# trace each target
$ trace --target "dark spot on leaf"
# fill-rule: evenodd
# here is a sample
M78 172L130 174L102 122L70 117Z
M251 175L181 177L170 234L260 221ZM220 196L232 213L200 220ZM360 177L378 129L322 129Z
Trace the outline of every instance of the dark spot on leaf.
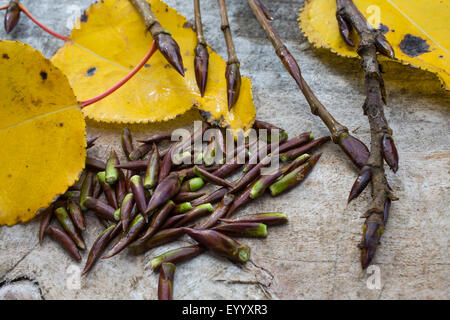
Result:
M150 64L145 64L144 66L145 68L149 68L150 66Z
M406 34L399 46L402 52L411 57L415 57L427 52L431 52L428 50L429 46L424 39L414 36L410 34Z
M184 70L186 73L188 69L186 68L184 68Z
M439 58L443 58L445 56L441 55L440 54Z
M165 11L168 12L168 8L166 6Z
M86 76L90 77L91 76L92 76L96 73L97 69L96 67L92 67L88 69L86 73Z
M58 126L63 127L64 124L62 122L58 124L60 125Z
M183 25L183 28L193 28L192 24L190 22L186 21Z
M388 26L381 24L380 23L379 30L384 34L386 34L389 30Z
M40 75L42 79L42 80L46 80L47 78L47 73L45 71L41 71L40 74Z
M32 210L29 208L27 208L27 211L30 212Z
M80 21L83 22L87 22L88 20L88 16L86 12L87 11L84 11L80 18Z
M2 55L3 59L9 59L10 58L8 54L5 53Z
M165 68L167 68L165 69L172 67L168 64L167 64L163 67Z
M12 176L12 174L8 174L8 178L11 178Z

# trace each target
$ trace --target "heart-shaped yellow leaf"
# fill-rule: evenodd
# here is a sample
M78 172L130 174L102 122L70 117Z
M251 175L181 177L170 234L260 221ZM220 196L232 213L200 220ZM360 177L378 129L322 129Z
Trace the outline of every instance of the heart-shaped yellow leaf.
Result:
M83 169L86 154L85 129L85 122L74 94L65 75L38 51L23 43L2 40L0 45L0 137L2 154L0 160L0 225L13 225L19 222L26 222L35 216L38 209L48 206L56 195L62 193L77 180L79 172Z
M121 88L107 98L83 109L83 113L89 118L99 121L129 123L144 123L169 120L185 112L194 106L204 111L203 115L211 122L216 121L222 126L228 126L236 131L249 129L253 123L255 115L250 80L243 76L239 99L230 112L227 107L225 72L226 63L219 55L209 49L210 54L208 79L205 96L201 97L196 83L194 69L194 49L197 43L195 33L186 19L160 0L150 0L153 11L163 27L170 31L180 48L185 69L185 77L180 76L168 63L159 51L153 55L146 66ZM80 28L72 31L71 42L67 42L52 58L52 62L66 73L77 97L81 101L94 97L112 86L125 76L142 58L149 49L152 41L151 34L146 31L142 18L129 0L105 0L92 5L85 13Z
M380 28L394 49L396 58L400 62L414 66L436 73L447 91L450 85L450 38L449 25L450 1L410 0L353 0L360 11L375 28ZM342 56L351 57L357 57L356 50L345 43L340 35L336 18L336 0L310 0L305 2L305 7L301 10L299 20L300 27L313 45L317 47L327 48ZM358 35L353 31L352 36L356 45L358 42Z

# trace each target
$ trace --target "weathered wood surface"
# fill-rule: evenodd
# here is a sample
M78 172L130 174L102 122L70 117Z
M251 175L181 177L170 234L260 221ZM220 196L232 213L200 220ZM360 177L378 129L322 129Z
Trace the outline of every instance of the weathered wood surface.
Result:
M374 262L380 269L381 289L372 289L367 286L369 275L360 269L358 245L363 220L359 218L368 203L369 189L347 207L346 202L349 190L356 176L355 170L339 149L331 143L322 149L324 153L316 169L302 186L276 199L266 196L244 208L241 213L249 213L275 210L286 212L290 220L288 225L271 228L266 240L242 240L252 247L253 262L241 267L208 253L178 267L175 278L175 299L386 299L421 298L425 299L450 298L449 247L450 222L449 217L450 123L449 94L442 90L436 77L432 74L397 64L383 62L388 98L386 113L395 136L400 155L400 168L396 176L388 171L388 179L400 201L393 202L390 219ZM150 270L149 258L175 245L152 250L144 256L136 257L124 253L102 262L85 278L81 278L81 289L66 289L71 277L73 261L55 244L47 238L41 248L38 243L38 220L23 225L0 228L0 298L22 297L56 299L156 299L158 276ZM327 135L327 131L319 119L310 114L308 105L274 53L271 46L244 0L227 1L231 26L243 76L251 76L257 117L285 128L292 136L311 129L317 136ZM337 118L365 142L369 143L368 123L361 110L364 99L364 86L359 63L356 59L344 59L326 51L313 49L298 29L296 20L303 1L265 1L275 18L273 25L299 62L306 80L319 98ZM23 1L34 14L57 32L69 34L66 22L77 7L86 9L91 0L59 1ZM9 36L0 29L0 39L17 39L30 44L50 57L62 43L45 34L22 15L19 25ZM205 35L209 44L225 58L226 49L220 26L219 12L216 0L202 0L202 11ZM106 158L111 146L119 149L120 126L104 126L89 121L88 136L103 135L89 154ZM193 7L189 0L167 0L169 4L193 21ZM190 125L192 119L199 119L199 115L193 111L159 128L167 129ZM88 217L89 230L84 235L89 247L102 229L96 218ZM142 137L155 129L149 126L129 126L135 137ZM11 284L7 282L23 278L30 279ZM181 243L191 242L187 237Z

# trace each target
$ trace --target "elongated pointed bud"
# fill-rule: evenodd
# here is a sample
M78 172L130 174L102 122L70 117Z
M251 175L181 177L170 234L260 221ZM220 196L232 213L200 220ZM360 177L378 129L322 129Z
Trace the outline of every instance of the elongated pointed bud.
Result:
M336 13L336 18L338 23L339 31L343 39L349 46L353 47L355 46L350 36L350 35L352 28L351 24L348 24L345 20L340 14Z
M196 206L207 203L211 203L211 204L219 202L229 190L229 188L223 187L222 187L213 192L195 200L191 201L192 206L196 207Z
M106 167L106 163L100 160L90 157L86 157L86 162L85 160L86 166L86 168L92 171L104 171Z
M357 168L361 169L367 162L370 154L368 149L366 145L358 139L354 137L347 133L343 133L340 137L339 142L338 142L341 148L347 155Z
M174 145L173 143L169 150L163 158L163 159L160 164L160 168L158 177L158 181L163 181L169 174L171 170L173 164L172 161L172 156L173 152L177 145L176 142Z
M375 40L376 47L379 52L384 55L394 60L395 56L394 50L383 34L379 33L381 34L378 34Z
M195 220L200 217L212 212L213 212L214 209L210 203L206 203L196 207L190 210L183 214L183 217L174 224L173 227L179 227L184 226L188 223Z
M108 244L111 240L111 235L114 230L114 228L117 226L114 224L104 230L95 241L92 246L89 252L87 260L83 271L82 274L83 275L90 271L95 263L100 257L100 256L104 249Z
M367 186L371 179L371 171L369 167L362 172L360 174L355 181L351 189L348 199L348 203L349 203L354 199L358 197L361 193Z
M244 237L256 237L263 238L267 237L267 227L264 223L250 222L238 222L234 223L228 224L223 224L210 229L225 234L229 236Z
M300 147L293 149L290 150L280 155L280 159L284 162L289 161L295 159L300 156L322 145L331 140L330 136L325 136L320 138L313 140L306 144Z
M93 174L92 172L88 172L88 173L84 180L81 188L80 199L80 206L82 210L86 210L84 203L87 198L92 196L93 194L93 186L94 188L93 181Z
M385 133L382 139L382 145L383 155L386 162L389 166L393 172L397 172L399 159L397 150L394 141L390 135Z
M249 185L237 196L236 196L234 201L227 212L225 216L226 217L228 217L235 211L240 207L252 200L250 197L250 192L254 185L254 183L253 183Z
M162 32L157 35L153 38L156 42L157 47L162 54L167 60L175 69L178 73L184 77L184 68L179 46L177 43L168 32Z
M133 243L135 245L144 245L146 241L152 237L158 230L162 229L162 227L167 218L171 213L175 207L174 202L170 200L156 213L152 217L150 224L143 236L142 236Z
M206 195L206 193L202 192L181 192L177 194L173 199L174 202L179 203L188 202L192 200L197 199L201 197Z
M119 176L118 170L115 166L119 164L119 163L116 152L115 151L111 151L109 159L107 160L105 174L105 178L107 183L110 184L114 184L117 180Z
M122 133L121 136L121 144L123 151L127 158L129 158L130 153L132 153L134 149L133 145L132 138L131 134L128 128L124 128Z
M40 226L39 231L39 242L41 246L42 244L45 233L45 231L50 223L51 219L53 215L53 206L51 205L45 209L41 214Z
M135 160L137 161L133 161L116 165L115 167L118 168L130 170L139 171L143 171L147 169L148 164L148 160Z
M203 98L206 88L208 74L209 56L207 47L204 44L198 43L194 51L195 53L194 65L196 81L200 92Z
M141 177L138 175L133 175L130 180L132 193L133 193L135 202L136 202L137 208L139 212L143 213L145 212L147 207L147 203L145 194L145 190L142 181Z
M212 215L208 217L208 219L202 223L197 227L195 228L200 229L207 229L215 225L219 220L221 218L225 217L233 203L235 199L235 196L231 194L225 194L224 198L222 200L214 211Z
M200 230L196 229L187 228L183 228L188 235L193 239L201 244L207 248L221 255L226 257L233 261L244 263L250 259L250 248L246 245L241 244L235 240L219 232L209 229Z
M173 289L174 275L176 268L175 264L170 262L166 262L161 265L160 274L158 286L158 300L173 300Z
M86 246L81 236L72 221L69 215L64 207L60 207L55 210L54 213L56 217L60 224L66 232L72 239L77 246L78 247L82 250L86 250Z
M128 156L129 160L133 161L137 161L142 158L152 149L152 145L150 144L143 144L133 150ZM146 168L142 169L145 170L145 169Z
M151 212L164 204L179 192L181 184L182 176L181 178L178 174L172 173L159 183L154 192L150 200L144 213L146 214Z
M193 258L205 251L205 248L199 245L194 245L173 249L151 259L151 266L153 270L159 270L162 264L166 262L170 262L176 264L180 262L188 260Z
M299 184L306 179L306 178L313 169L317 162L320 158L322 154L318 154L309 159L307 162L284 176L269 187L272 196L276 196L291 189Z
M131 213L134 203L134 197L133 193L128 193L124 198L121 205L120 210L120 219L122 222L123 231L127 230L131 215Z
M233 219L219 219L222 221L228 223L252 222L262 223L268 226L277 225L285 223L288 221L286 214L282 213L272 212L270 213L260 213L248 215L241 216L237 218Z
M255 119L253 126L254 129L263 129L267 130L267 142L271 143L271 130L279 130L279 141L283 141L288 139L288 134L285 130L267 122Z
M215 184L221 186L232 188L233 186L231 183L223 179L212 174L198 166L194 166L194 173L199 177L213 184Z
M127 184L125 175L122 170L123 169L117 169L118 173L118 178L115 185L115 193L116 199L118 204L122 203L123 200L125 196L128 192L127 188Z
M382 225L374 221L370 222L366 222L363 227L363 241L361 245L361 264L363 269L366 269L370 264L374 256L380 239L382 234L383 234L384 228Z
M147 138L136 141L147 144L151 144L164 140L170 140L172 135L171 132L163 132L165 133L161 133L155 134Z
M129 244L135 239L136 239L145 226L145 220L142 214L138 214L134 219L127 230L121 236L116 243L102 258L103 259L109 258L119 253Z
M50 226L47 227L46 232L52 239L60 244L76 261L80 262L81 260L81 256L74 241L69 237L69 235L62 230L58 228L54 227L50 225Z
M274 172L268 175L264 175L256 181L250 191L250 198L254 199L262 195L267 188L273 183L282 175L289 172L294 169L298 167L305 162L310 158L309 154L303 154L295 159L292 163L274 171Z
M241 77L239 64L238 62L234 62L227 65L225 75L227 86L227 92L228 110L230 110L236 103L239 97L241 84Z
M8 33L12 31L19 21L20 17L20 13L21 11L17 1L10 1L6 10L4 24L6 33Z
M69 200L68 207L69 213L75 226L80 230L85 230L86 228L84 216L79 206L75 201L71 200L70 202Z
M155 247L171 242L176 240L185 234L184 228L173 228L162 230L158 232L144 243L140 243L137 241L131 244L129 248L131 253L135 255L143 253Z
M115 193L114 192L110 185L106 182L106 178L104 170L103 172L100 172L97 174L98 180L102 188L109 205L115 209L118 209L118 205Z
M154 143L152 144L153 151L147 166L146 171L146 172L143 183L144 187L148 189L154 188L158 184L158 180L160 163L160 156L158 150L158 149Z
M85 200L85 204L86 208L94 210L101 218L111 221L116 222L115 215L115 211L117 210L102 201L91 197L89 197Z

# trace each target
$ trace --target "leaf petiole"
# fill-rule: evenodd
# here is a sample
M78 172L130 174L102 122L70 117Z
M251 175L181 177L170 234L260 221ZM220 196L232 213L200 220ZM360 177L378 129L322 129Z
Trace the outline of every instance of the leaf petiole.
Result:
M64 41L68 41L70 38L57 33L51 30L38 21L28 10L23 4L19 3L19 6L21 10L25 14L36 24L42 29L50 34L55 37L60 39ZM2 8L4 7L0 8L0 9L4 9Z
M101 94L95 97L88 100L82 101L79 102L83 108L100 100L106 97L111 94L118 89L134 76L145 64L150 58L156 50L156 45L155 41L153 41L149 50L142 60L139 63L131 72L120 81L112 87L107 90Z

